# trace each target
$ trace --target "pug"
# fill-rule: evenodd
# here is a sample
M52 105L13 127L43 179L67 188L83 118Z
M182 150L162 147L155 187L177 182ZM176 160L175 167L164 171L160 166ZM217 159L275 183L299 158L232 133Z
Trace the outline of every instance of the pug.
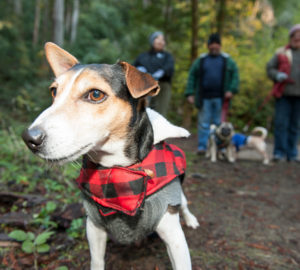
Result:
M231 161L231 163L235 161L234 154L234 148L233 148L231 143L231 139L234 134L234 129L233 125L229 122L223 122L218 126L214 125L214 124L210 126L210 132L207 151L206 153L206 157L208 158L210 157L211 162L216 162L218 157L220 159L225 156L230 163Z

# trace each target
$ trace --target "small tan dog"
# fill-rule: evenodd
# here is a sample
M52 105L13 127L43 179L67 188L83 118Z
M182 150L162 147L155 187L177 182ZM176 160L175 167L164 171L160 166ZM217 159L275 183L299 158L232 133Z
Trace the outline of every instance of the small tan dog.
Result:
M221 154L224 152L221 153L221 150L225 149L225 153L229 162L234 162L234 150L231 143L231 139L234 134L234 129L232 124L228 122L222 122L219 126L213 125L211 125L210 129L210 133L208 147L206 154L206 157L211 159L212 163L217 161L217 157L221 158Z
M233 147L235 147L235 158L233 159L236 159L237 153L240 149L241 148L245 147L254 149L262 155L263 159L263 164L267 165L268 163L269 165L269 157L267 151L267 146L265 140L268 134L267 129L263 127L255 127L249 136L239 133L235 133L232 137L232 138L231 142Z

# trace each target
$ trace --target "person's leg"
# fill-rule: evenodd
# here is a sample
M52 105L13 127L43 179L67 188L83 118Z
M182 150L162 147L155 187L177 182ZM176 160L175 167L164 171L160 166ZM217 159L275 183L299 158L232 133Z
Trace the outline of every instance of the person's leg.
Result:
M198 113L198 151L205 151L207 147L207 143L209 135L210 130L211 114L211 100L209 99L204 99L202 108Z
M222 106L222 99L220 98L215 98L213 99L212 100L212 109L211 118L212 124L218 125L217 126L221 124L221 120Z
M167 82L159 82L160 90L159 94L157 96L151 97L150 105L150 109L151 108L158 112L165 117L167 116L167 113L169 104L171 97L171 83Z
M288 128L287 149L287 159L289 160L293 160L297 159L298 153L297 145L298 143L299 129L300 109L300 98L294 97L289 99L290 104L291 106L290 119Z
M279 160L285 158L287 154L288 129L288 125L290 112L290 105L288 101L285 97L281 97L283 98L276 99L275 109L274 130L274 149L273 153L274 157L275 160Z

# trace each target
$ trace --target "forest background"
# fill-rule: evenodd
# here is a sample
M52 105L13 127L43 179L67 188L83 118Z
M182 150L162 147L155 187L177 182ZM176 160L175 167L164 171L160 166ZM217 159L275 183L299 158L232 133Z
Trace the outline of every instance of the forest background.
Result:
M133 62L139 53L149 49L148 37L153 31L160 30L165 33L167 41L167 50L173 54L176 62L176 70L173 82L173 94L169 117L174 123L189 125L188 119L183 116L187 113L195 119L197 114L186 105L183 95L190 66L195 57L206 51L206 42L210 33L217 31L222 35L223 50L234 58L239 68L241 81L239 94L235 96L230 113L230 119L239 130L253 117L253 125L272 126L273 104L269 102L260 112L256 111L270 90L273 83L266 77L265 65L278 47L285 45L288 41L288 29L294 24L300 21L300 2L296 0L283 1L275 0L181 0L132 0L128 1L110 0L2 0L0 4L0 96L1 108L0 117L3 128L15 122L29 121L50 103L51 99L48 88L52 75L46 62L43 48L45 41L53 41L72 53L83 63L114 63L118 60ZM192 121L192 130L196 122Z

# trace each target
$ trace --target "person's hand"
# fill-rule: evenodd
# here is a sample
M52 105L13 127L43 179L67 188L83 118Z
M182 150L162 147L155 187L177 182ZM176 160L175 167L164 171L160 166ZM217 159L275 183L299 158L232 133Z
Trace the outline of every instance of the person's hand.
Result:
M286 73L282 72L278 72L276 76L276 81L281 82L282 82L288 78L288 75Z
M163 77L164 74L164 70L160 69L158 70L152 74L152 77L156 80L158 80Z
M225 99L231 99L233 95L232 92L228 91L226 92L225 93Z
M195 102L195 97L192 95L191 95L187 97L187 101L191 104L194 104Z
M143 66L137 66L137 69L142 72L145 73L147 72L147 69Z

